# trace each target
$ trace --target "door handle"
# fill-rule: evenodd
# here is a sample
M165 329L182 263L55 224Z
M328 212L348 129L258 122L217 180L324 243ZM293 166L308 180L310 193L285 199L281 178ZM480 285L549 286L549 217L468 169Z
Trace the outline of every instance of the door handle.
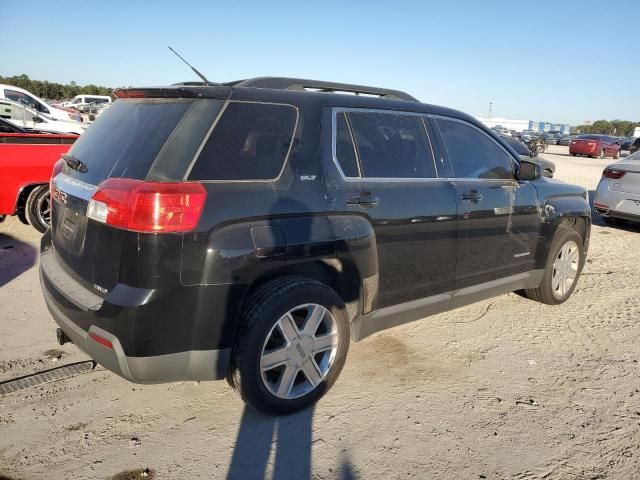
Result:
M469 190L471 191L462 194L461 197L463 200L467 200L475 202L477 202L483 199L483 195L476 190Z
M349 205L357 205L364 208L369 208L374 207L378 205L380 201L378 197L372 196L370 192L365 192L358 196L348 198L347 203Z

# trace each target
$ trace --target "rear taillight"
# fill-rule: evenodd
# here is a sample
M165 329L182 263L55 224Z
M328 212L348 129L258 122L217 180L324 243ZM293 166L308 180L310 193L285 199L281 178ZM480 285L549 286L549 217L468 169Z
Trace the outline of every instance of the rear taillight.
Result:
M197 226L206 200L206 191L202 184L185 182L146 182L130 179L110 178L100 184L88 204L87 216L92 219L121 229L143 232L183 232L192 230Z
M59 159L54 165L52 171L49 184L50 196L52 199L53 197L53 189L54 179L62 170L63 166L65 162L63 159Z
M626 173L626 172L627 171L618 169L610 168L606 168L603 172L603 176L610 179L619 179L623 177Z

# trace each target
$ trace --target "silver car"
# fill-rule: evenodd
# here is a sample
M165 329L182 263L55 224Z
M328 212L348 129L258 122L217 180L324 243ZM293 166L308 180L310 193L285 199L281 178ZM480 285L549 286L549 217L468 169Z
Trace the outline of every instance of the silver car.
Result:
M594 209L609 223L615 223L616 219L640 221L640 150L631 155L607 166L604 171L596 191L594 199Z

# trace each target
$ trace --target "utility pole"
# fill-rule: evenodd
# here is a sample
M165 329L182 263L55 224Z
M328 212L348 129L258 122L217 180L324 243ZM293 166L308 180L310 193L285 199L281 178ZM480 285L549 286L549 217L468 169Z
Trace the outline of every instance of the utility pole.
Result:
M488 118L491 119L492 111L493 102L491 100L489 103L489 109Z

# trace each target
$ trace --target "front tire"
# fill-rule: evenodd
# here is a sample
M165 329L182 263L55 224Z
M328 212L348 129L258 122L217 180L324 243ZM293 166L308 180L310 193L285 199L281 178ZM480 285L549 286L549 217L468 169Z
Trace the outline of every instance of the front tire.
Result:
M581 236L572 228L560 226L557 231L551 246L547 260L543 277L540 284L537 288L527 289L521 292L527 298L550 305L556 305L564 302L570 297L574 290L585 261L585 253Z
M269 282L257 290L246 303L241 316L241 327L233 351L227 381L239 394L243 400L257 410L267 414L289 414L305 408L315 403L327 392L339 376L345 361L349 345L349 321L343 301L336 292L324 284L303 277L287 276Z
M600 151L599 158L602 159L606 158L606 153L604 149L603 149Z
M41 233L43 233L48 229L50 225L51 205L48 185L41 185L32 190L27 199L25 207L25 215L28 223Z

